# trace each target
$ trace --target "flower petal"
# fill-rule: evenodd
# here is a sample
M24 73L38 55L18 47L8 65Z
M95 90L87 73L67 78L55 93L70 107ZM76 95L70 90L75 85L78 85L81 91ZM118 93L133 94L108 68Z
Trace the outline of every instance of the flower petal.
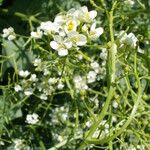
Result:
M89 12L90 19L94 20L93 19L97 16L97 11L93 10Z
M68 50L66 49L62 49L58 50L58 55L60 56L64 56L68 55Z
M77 46L82 46L86 44L87 43L87 39L86 36L85 36L81 34L79 34L79 40L76 42Z
M59 44L56 42L55 41L51 41L50 44L51 47L56 50L59 48Z

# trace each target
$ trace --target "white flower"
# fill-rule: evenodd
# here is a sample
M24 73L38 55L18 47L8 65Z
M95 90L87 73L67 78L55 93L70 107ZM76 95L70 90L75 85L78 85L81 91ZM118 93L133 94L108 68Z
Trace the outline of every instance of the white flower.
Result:
M15 139L14 142L15 144L14 149L17 150L21 150L25 148L24 140L19 139Z
M136 43L138 40L133 33L129 33L126 38L126 43L132 47L135 48L136 47Z
M100 131L101 130L97 129L96 130L92 136L92 138L98 138L99 134L100 136Z
M115 101L114 100L112 105L115 109L116 108L118 107L118 103Z
M40 29L43 30L45 35L52 34L50 33L55 33L59 31L59 26L56 24L50 21L46 21L48 22L42 22L40 26Z
M72 31L76 31L78 24L76 20L68 20L66 23L65 27L64 28L65 32L67 33Z
M46 68L45 67L44 72L45 77L46 75L50 74L49 70Z
M119 35L118 36L118 37L120 41L120 43L126 44L132 46L130 47L134 48L136 47L136 43L138 40L133 33L126 34L125 31L120 31ZM122 45L121 44L121 46L122 46Z
M68 53L68 48L69 50L72 46L72 42L71 41L67 39L63 39L61 36L57 35L54 36L54 41L52 41L51 40L50 45L54 50L58 51L58 55L61 56L66 56Z
M118 38L121 43L125 42L125 41L127 37L127 33L123 30L119 32L121 33L118 34Z
M58 80L57 78L49 78L48 82L51 86L51 84L55 84Z
M35 82L39 81L38 80L37 76L35 75L37 74L32 74L29 80Z
M31 73L27 70L23 71L24 70L20 70L19 73L20 76L25 78Z
M15 39L16 37L14 30L12 27L7 28L3 29L3 32L2 37L7 38L9 39L7 40L11 40L10 41Z
M89 36L91 39L95 39L99 37L104 31L102 27L96 28L96 23L93 23L91 26L89 34Z
M36 32L31 31L33 32L31 32L31 37L35 39L41 39L43 35L43 32L39 29L38 28Z
M22 91L22 87L20 85L16 85L14 88L16 92Z
M88 33L88 28L87 24L84 24L82 27L82 31Z
M41 63L41 59L40 58L36 58L34 61L34 66L39 66Z
M14 35L9 35L8 38L9 41L11 41L15 39L17 37Z
M87 83L86 85L86 80L82 77L78 75L79 76L75 76L73 80L74 80L75 88L79 90L87 90L88 88Z
M64 88L64 84L60 82L57 86L58 89L60 90Z
M87 37L85 35L81 34L77 33L79 32L73 31L69 33L68 36L70 40L78 46L82 46L86 44L87 42Z
M89 71L88 75L87 76L88 83L92 83L96 81L96 79L97 73L94 71Z
M54 20L54 23L60 25L61 25L67 21L65 20L69 19L64 15L57 15Z
M33 89L31 88L27 88L29 89L25 89L24 94L27 96L29 96L33 94Z
M129 6L134 7L132 6L136 3L132 0L125 0L124 3Z
M48 98L46 94L41 94L40 97L40 99L44 100L48 100L46 99Z
M97 15L97 11L96 10L88 11L88 8L85 6L84 6L80 8L80 13L78 13L79 16L78 17L79 19L85 22L90 22L94 20Z
M26 122L29 124L35 124L39 121L38 117L39 118L38 114L34 113L32 114L28 114L26 117Z
M106 60L107 58L107 49L106 48L102 48L102 50L100 54L100 58L103 60Z
M99 73L100 68L99 64L95 61L90 64L93 70L97 73Z

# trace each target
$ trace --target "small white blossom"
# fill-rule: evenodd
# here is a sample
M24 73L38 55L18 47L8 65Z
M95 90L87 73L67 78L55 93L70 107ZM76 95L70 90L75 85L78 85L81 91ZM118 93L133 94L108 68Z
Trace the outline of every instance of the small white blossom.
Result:
M93 23L91 26L89 34L89 36L91 39L95 39L99 37L104 31L102 27L96 28L96 23Z
M22 87L19 85L15 85L15 87L14 88L16 92L22 91Z
M49 70L46 68L44 70L44 74L45 76L50 74Z
M100 134L100 130L98 129L96 129L96 130L92 136L92 138L98 138L99 134Z
M32 74L29 80L35 82L39 81L38 80L37 76L35 75L37 74Z
M26 117L26 122L29 124L35 124L39 121L38 117L39 118L38 114L34 113L32 114L28 114Z
M59 26L56 24L50 21L46 21L48 22L42 22L40 26L40 29L43 30L45 35L52 34L50 33L55 33L59 31Z
M115 101L114 100L112 105L114 108L118 108L118 103Z
M56 78L49 78L48 82L50 85L54 84L59 80Z
M2 37L7 38L9 39L7 40L11 40L10 41L15 39L16 37L16 35L13 28L11 27L3 29L3 32Z
M85 123L86 127L90 128L92 124L91 121L88 121Z
M29 77L30 72L28 70L22 71L24 70L20 70L19 73L20 76L26 78L28 75Z
M136 47L136 43L138 40L133 33L129 33L126 38L126 43L132 47L135 48Z
M25 89L24 94L27 96L29 96L33 94L33 89L31 88L27 88L29 89Z
M92 83L96 81L96 79L97 73L94 71L89 71L89 74L88 72L87 77L88 83Z
M25 148L24 140L19 139L15 139L14 142L15 144L14 149L17 150L21 150Z
M132 6L135 4L134 0L125 0L124 3L128 6L134 7Z
M103 60L107 60L107 49L106 48L102 48L102 50L100 54L100 58Z
M41 94L40 97L40 99L45 100L49 99L48 98L46 94Z
M52 41L51 40L50 45L54 50L58 51L58 55L60 56L64 56L68 55L68 48L69 50L72 46L72 42L71 41L67 39L63 39L61 36L57 35L54 36L54 41Z
M97 73L99 73L100 68L99 64L95 61L90 64L93 70Z
M86 80L82 77L78 75L79 76L75 76L74 79L75 88L79 90L87 90L88 88L87 83L86 85Z
M32 38L37 39L41 39L43 35L43 32L39 29L38 28L36 32L33 31L30 33Z
M87 37L85 35L81 34L77 33L79 32L73 31L69 33L68 36L71 41L76 45L78 46L82 46L86 44L87 42Z
M41 63L41 59L40 58L36 58L34 61L34 66L39 66Z
M138 40L133 33L128 33L130 34L125 33L125 31L120 31L119 35L118 36L118 37L120 41L120 43L126 44L132 46L130 47L135 48L136 46L136 44ZM121 46L123 46L122 44Z
M64 88L64 84L60 82L57 86L58 89L60 90Z
M76 31L78 24L79 23L75 20L68 20L66 23L65 27L64 28L65 32L68 33L74 31Z
M81 7L79 11L80 11L78 14L78 19L85 22L90 22L94 20L97 15L97 11L96 10L88 11L88 8L86 6L82 6L84 7Z

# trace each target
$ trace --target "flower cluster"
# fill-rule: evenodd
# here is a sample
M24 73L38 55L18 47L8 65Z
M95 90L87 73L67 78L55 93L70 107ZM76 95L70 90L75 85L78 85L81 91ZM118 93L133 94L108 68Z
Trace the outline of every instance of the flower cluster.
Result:
M15 39L16 37L16 35L13 28L11 27L7 28L4 28L3 31L2 37L5 38L6 38L10 41Z
M137 44L136 44L138 40L134 34L132 33L127 34L125 31L120 31L119 35L118 36L119 41L120 39L121 46L128 45L132 47L133 48L135 48Z
M26 117L26 122L29 124L35 124L39 121L38 117L40 117L35 113L31 114L28 114Z
M101 27L96 28L96 22L95 17L97 16L97 12L95 10L89 11L88 12L88 8L85 6L84 6L80 8L76 10L77 9L72 9L67 12L68 13L62 14L58 14L55 18L53 22L50 21L44 22L43 21L39 27L37 27L37 31L34 32L33 30L31 33L31 37L35 39L41 39L44 35L47 36L51 36L52 38L52 40L50 42L50 47L55 50L57 51L59 56L64 56L68 55L68 51L74 48L81 47L79 46L84 46L88 41L89 40L94 40L98 38L103 32L103 28Z

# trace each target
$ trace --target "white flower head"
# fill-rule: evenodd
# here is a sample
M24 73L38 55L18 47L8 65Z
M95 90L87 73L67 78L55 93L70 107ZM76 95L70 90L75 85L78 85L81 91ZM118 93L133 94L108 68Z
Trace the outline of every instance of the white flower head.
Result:
M107 58L107 49L106 48L102 48L102 50L100 54L100 58L105 61Z
M97 73L94 71L89 71L88 75L87 76L88 83L92 83L96 81L96 79Z
M66 15L60 15L60 14L56 16L54 20L54 23L60 25L64 24L67 20L68 19Z
M26 122L29 124L35 124L39 121L38 117L39 118L38 114L34 113L32 114L28 114L26 117Z
M127 37L127 33L123 30L119 32L118 37L118 38L121 43L125 42L125 41Z
M28 88L24 90L24 94L27 96L29 96L33 94L33 89L32 88Z
M43 35L43 32L39 29L37 27L37 31L35 32L31 31L33 32L30 33L32 38L37 39L41 39Z
M59 84L57 86L58 89L61 90L64 88L64 84L61 82L59 82Z
M100 27L96 28L96 23L93 23L91 26L89 34L89 37L92 39L97 39L104 31L102 27Z
M15 139L14 141L15 147L14 145L15 150L21 150L25 148L24 140L20 139Z
M37 58L35 59L33 64L35 65L33 66L39 66L41 63L41 59L39 58Z
M13 28L11 27L3 29L3 32L2 37L7 38L8 38L9 41L14 40L16 37L16 35Z
M135 1L133 0L125 0L124 3L128 6L134 7L133 6L135 3Z
M78 18L86 22L90 22L94 20L97 15L97 11L96 10L88 11L88 8L85 6L84 6L80 8L80 13L78 17L80 17Z
M67 21L65 26L64 29L66 33L73 32L71 31L76 31L78 24L79 23L75 20L71 20L73 19Z
M32 74L29 80L35 82L39 81L38 80L37 76L35 75L37 74Z
M73 80L74 80L75 88L78 90L87 90L88 88L88 86L87 86L85 78L84 78L79 75L78 75L76 76L75 76Z
M57 84L58 79L56 78L49 78L48 83L51 85L55 84L56 82Z
M72 46L72 42L71 41L67 39L63 39L61 36L57 35L54 36L54 41L52 41L51 40L50 45L54 50L58 51L58 55L60 56L64 56L68 55L68 48L69 50Z
M136 46L136 43L138 40L133 33L129 33L126 38L126 43L132 47L133 48L137 47Z
M100 69L100 68L99 64L95 61L90 64L92 69L97 73L99 73Z
M14 88L16 92L22 91L22 87L19 85L15 85L15 87Z
M112 105L114 108L118 108L118 103L115 101L114 100Z
M86 44L87 42L87 37L85 35L81 34L77 33L79 32L73 31L69 33L68 36L70 40L78 46L82 46Z
M26 78L28 75L29 77L30 72L27 70L24 71L22 70L19 71L19 76Z
M49 99L48 98L46 94L41 94L40 97L40 99L45 100Z
M50 33L55 33L59 31L59 26L56 24L50 21L46 21L48 22L42 22L40 26L40 29L43 30L45 35L52 34Z

